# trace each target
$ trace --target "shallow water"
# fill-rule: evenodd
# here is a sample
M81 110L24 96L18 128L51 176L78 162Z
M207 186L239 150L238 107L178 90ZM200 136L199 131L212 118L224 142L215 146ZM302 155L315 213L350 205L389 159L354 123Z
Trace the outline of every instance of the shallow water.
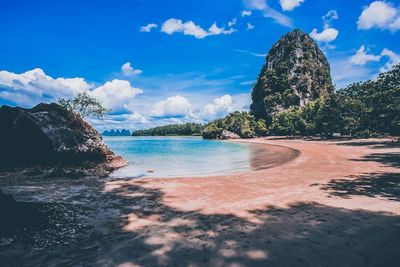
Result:
M254 153L250 144L236 143L224 141L206 140L199 137L105 137L104 140L115 153L122 156L129 162L129 166L119 169L110 176L116 178L141 177L191 177L217 175L236 173L251 170L251 159Z

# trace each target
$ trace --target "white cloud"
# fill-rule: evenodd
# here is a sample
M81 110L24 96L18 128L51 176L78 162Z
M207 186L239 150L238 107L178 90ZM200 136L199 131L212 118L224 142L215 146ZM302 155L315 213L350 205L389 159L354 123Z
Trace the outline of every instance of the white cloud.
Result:
M41 102L54 102L60 98L72 98L78 93L89 90L89 94L98 99L103 103L106 108L111 109L115 112L123 111L127 112L131 112L130 106L135 96L143 92L141 89L132 87L128 81L120 80L115 80L107 82L103 85L96 88L93 84L89 84L82 78L53 78L45 74L42 69L37 68L20 74L4 71L0 71L0 98L6 100L15 104L30 107Z
M127 116L127 120L133 123L139 123L144 124L149 122L148 118L137 112L133 112L132 114L126 114Z
M247 16L251 16L252 14L252 12L248 10L244 10L241 12L241 16L243 17Z
M78 93L91 88L91 85L86 82L83 78L57 78L55 79L45 74L43 70L39 68L34 69L20 74L6 71L0 71L0 97L9 101L14 102L18 105L31 106L40 102L49 102L57 100L59 98L69 98Z
M364 44L359 49L356 54L352 56L350 60L352 64L357 65L364 65L369 62L377 62L382 58L380 57L382 56L378 55L367 54Z
M222 35L229 35L237 31L233 28L227 29L218 27L216 23L213 23L207 31L201 27L197 25L192 21L183 22L182 20L178 19L171 18L163 23L161 31L170 35L177 33L183 33L184 35L188 35L193 36L198 39L202 39L208 36L224 34Z
M143 71L139 69L135 69L132 67L130 62L126 62L128 63L123 64L121 68L122 72L125 76L133 76L141 74Z
M158 26L157 24L151 23L145 26L140 27L140 32L151 32L151 30L157 28Z
M255 28L254 25L250 24L252 23L247 23L247 31L251 30Z
M380 69L380 72L385 72L391 70L393 66L400 63L400 55L386 48L385 47L381 53L382 58L383 57L387 57L389 59L387 63Z
M204 108L203 114L202 115L204 119L211 119L224 116L233 111L232 106L233 103L232 98L230 95L225 95L217 99L216 97L213 102L214 103L207 104Z
M320 32L315 28L311 31L310 36L314 39L319 42L325 43L327 44L333 41L338 37L339 33L340 32L336 29L331 27L331 24L333 20L337 20L339 18L337 12L334 10L332 10L322 17L324 24L324 30Z
M234 26L237 22L237 18L233 18L232 20L228 22L228 26L230 27Z
M191 108L191 104L190 103L186 98L180 95L175 96L166 99L158 102L153 105L152 111L152 115L158 117L186 117L190 115Z
M400 8L395 8L392 3L381 1L373 1L369 6L365 7L360 16L357 23L358 25L358 29L364 30L373 29L371 28L388 29L394 31L400 29Z
M331 27L331 23L335 20L338 20L339 18L338 14L336 10L329 10L327 14L322 17L322 18L324 22L324 29L329 28Z
M111 109L115 113L122 112L126 112L132 109L130 107L132 102L136 95L143 93L143 90L131 86L131 85L128 81L115 79L111 81L106 82L104 85L97 88L89 92L91 95L101 101L106 108Z
M291 11L297 7L298 7L306 0L280 0L280 4L282 8L282 10L287 11Z
M271 18L276 22L281 25L288 27L292 27L293 25L292 21L290 18L283 14L269 7L266 1L264 0L244 0L244 4L248 9L261 11L263 13L264 17Z
M314 28L310 34L311 37L316 40L320 42L323 42L328 43L335 40L337 37L339 33L338 30L331 28L326 29L319 33L318 33L317 29Z
M240 49L235 49L236 52L244 53L247 54L258 57L264 57L264 59L267 55L267 53L256 53L251 51Z
M376 70L368 65L354 65L349 62L349 55L337 55L330 60L332 78L335 84L338 89L344 88L350 84L356 82L368 80L376 77Z

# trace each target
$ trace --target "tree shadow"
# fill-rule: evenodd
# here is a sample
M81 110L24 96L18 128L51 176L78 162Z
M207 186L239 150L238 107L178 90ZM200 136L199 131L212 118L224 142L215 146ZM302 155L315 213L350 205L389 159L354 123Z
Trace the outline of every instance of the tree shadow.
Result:
M359 141L343 142L337 143L337 145L344 146L355 146L359 147L361 146L365 146L369 148L376 149L383 149L394 148L398 148L400 147L400 143L395 141L384 140L380 141L372 140L368 140L366 141Z
M398 152L394 152L390 153L375 153L367 155L360 159L353 159L353 161L372 161L376 162L381 163L387 166L398 168L400 167L400 153Z
M250 211L252 220L248 220L231 214L204 214L199 211L185 211L168 206L163 202L164 194L160 190L147 188L145 182L133 184L123 182L115 183L107 183L100 189L84 197L94 202L89 213L84 215L85 223L90 225L72 244L55 246L47 251L32 252L27 244L17 243L0 252L3 264L12 266L18 265L115 266L396 266L400 250L400 217L384 213L342 209L327 206L316 203L296 203L286 208L267 206L261 209ZM81 207L85 205L76 204Z
M321 189L328 191L330 195L337 196L345 198L350 198L353 196L357 196L380 197L395 201L400 201L400 173L373 173L360 176L350 176L351 179L336 179L331 181L327 184L322 186Z

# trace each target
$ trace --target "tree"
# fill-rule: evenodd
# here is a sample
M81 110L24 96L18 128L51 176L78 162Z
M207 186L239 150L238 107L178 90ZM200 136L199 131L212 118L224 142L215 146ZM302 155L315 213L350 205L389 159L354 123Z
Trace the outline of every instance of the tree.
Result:
M247 112L240 112L236 111L238 112L234 112L223 118L215 120L209 123L205 128L203 132L203 137L207 139L212 139L217 138L220 133L225 130L238 134L242 138L253 138L257 136L257 129L261 131L265 128L265 122L263 128L263 121L260 121L258 126L253 114L252 115Z
M186 123L184 124L176 124L163 126L159 126L145 130L141 130L135 131L131 134L134 136L182 136L201 135L202 132L204 128L204 124L190 123Z
M61 106L67 110L75 112L79 114L83 118L90 116L92 116L100 118L104 116L108 112L112 110L104 108L100 101L95 98L90 96L87 91L85 91L77 94L74 98L68 99L58 99L57 103Z

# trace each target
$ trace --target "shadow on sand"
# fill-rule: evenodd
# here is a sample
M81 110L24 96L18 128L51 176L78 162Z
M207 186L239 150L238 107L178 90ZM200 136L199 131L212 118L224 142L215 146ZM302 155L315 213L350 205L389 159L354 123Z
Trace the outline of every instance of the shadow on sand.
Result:
M373 173L371 174L366 174L362 176L350 176L351 179L337 179L333 180L327 184L322 186L321 189L329 191L329 195L339 196L345 198L350 198L353 196L357 196L380 197L395 201L400 201L400 173Z
M249 212L254 216L251 221L233 215L203 214L198 211L189 212L175 209L163 203L163 193L159 190L146 188L145 183L133 185L121 182L106 191L93 191L88 200L97 201L90 213L85 214L86 223L92 225L77 234L75 240L67 245L53 245L46 250L36 251L32 249L33 244L17 242L1 249L0 254L3 266L50 266L54 265L73 266L302 266L396 266L400 252L400 217L383 213L340 209L313 203L297 203L287 208L281 208L270 206Z

